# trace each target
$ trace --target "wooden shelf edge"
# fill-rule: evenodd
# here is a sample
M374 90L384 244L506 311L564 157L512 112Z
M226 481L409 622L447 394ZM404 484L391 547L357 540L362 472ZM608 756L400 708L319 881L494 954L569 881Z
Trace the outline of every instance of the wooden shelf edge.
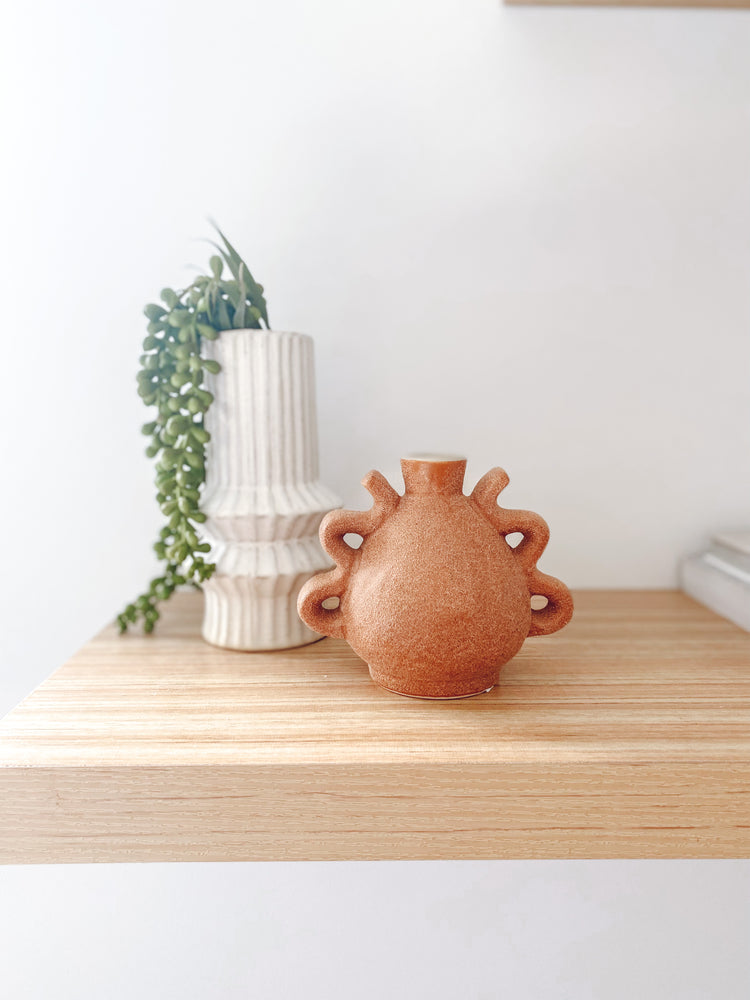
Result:
M750 856L747 804L750 782L750 766L720 767L715 764L659 766L630 764L538 767L474 764L434 767L419 765L338 767L290 766L193 766L151 768L8 768L0 770L0 797L4 812L0 837L0 864L178 861L479 859L734 858Z

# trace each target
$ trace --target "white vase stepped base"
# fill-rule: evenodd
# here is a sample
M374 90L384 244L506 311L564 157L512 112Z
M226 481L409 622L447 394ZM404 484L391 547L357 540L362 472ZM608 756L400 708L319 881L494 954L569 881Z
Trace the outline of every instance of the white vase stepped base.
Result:
M316 642L323 637L308 628L299 617L296 606L300 588L314 573L307 572L293 575L278 575L271 578L255 578L248 576L230 576L216 573L203 584L205 607L202 634L205 641L220 647L242 651L258 651L291 648Z

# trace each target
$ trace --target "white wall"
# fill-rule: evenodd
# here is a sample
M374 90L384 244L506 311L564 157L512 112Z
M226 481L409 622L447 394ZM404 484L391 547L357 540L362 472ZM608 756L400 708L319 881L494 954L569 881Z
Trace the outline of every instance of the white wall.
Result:
M750 12L505 9L494 0L252 0L16 3L4 7L0 60L3 153L0 163L4 442L1 709L8 708L136 593L153 568L148 545L159 523L139 426L144 418L134 387L144 302L206 261L207 215L218 218L267 286L273 325L316 335L324 476L352 504L367 502L356 482L373 465L394 477L400 453L424 448L467 452L473 481L492 464L504 464L513 478L506 503L538 509L554 532L544 567L575 586L663 586L673 584L676 561L715 528L747 523L750 506L750 124ZM624 889L600 869L575 866L564 885L538 891L563 894L574 923L590 897L582 871L600 872L603 918L596 945L618 970L643 921L658 921L651 906L625 927L611 923ZM71 876L15 872L0 909L36 900L37 911L91 891L100 877L124 888L126 871L71 869ZM322 868L303 876L292 866L276 869L280 883L315 895L329 928L337 905ZM222 885L229 907L253 906L251 865ZM531 915L510 944L500 934L492 960L538 941ZM488 921L497 916L460 867L446 866ZM726 940L738 941L748 916L728 894ZM348 924L326 941L331 956L353 947L357 930ZM29 931L11 922L9 955L22 955ZM128 924L141 903L127 896L115 920ZM591 985L575 996L627 996ZM185 977L180 997L207 995ZM164 904L167 923L181 911L177 897ZM567 996L550 985L528 996ZM397 896L401 875L381 875ZM156 870L139 883L159 892ZM724 997L744 993L736 974ZM419 938L408 968L419 975ZM586 952L574 949L579 984ZM538 880L535 865L517 869Z
M750 862L541 862L222 864L175 865L67 866L0 870L0 943L2 996L8 1000L343 1000L627 1000L747 1000L750 984L747 949L750 926Z

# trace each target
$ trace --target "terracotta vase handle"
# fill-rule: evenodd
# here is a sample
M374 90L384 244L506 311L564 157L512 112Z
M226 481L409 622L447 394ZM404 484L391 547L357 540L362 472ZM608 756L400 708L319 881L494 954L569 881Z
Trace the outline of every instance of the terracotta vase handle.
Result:
M345 630L341 603L358 551L345 541L345 534L359 534L363 540L377 528L397 505L400 497L381 473L373 470L363 478L362 483L375 501L369 511L334 510L328 513L321 522L319 533L322 546L336 563L336 569L316 575L302 587L298 601L298 613L309 627L323 635L345 639ZM335 608L324 608L324 602L334 598L339 598L339 606Z
M324 636L344 638L343 616L340 605L335 608L325 608L324 602L336 597L340 600L346 585L347 577L339 578L338 569L315 576L304 584L299 595L297 606L299 616L312 630Z
M535 569L530 578L530 588L531 594L546 597L548 604L542 609L532 609L529 637L552 634L562 628L571 620L574 608L572 595L566 586L559 580Z
M521 532L523 539L512 551L527 576L530 596L544 596L548 602L543 609L532 609L529 637L550 634L560 629L570 621L573 613L573 600L568 588L559 580L540 572L536 567L536 563L543 553L549 540L549 527L542 517L530 511L501 508L497 502L499 495L509 482L508 474L500 467L491 470L480 479L471 495L473 500L502 536Z

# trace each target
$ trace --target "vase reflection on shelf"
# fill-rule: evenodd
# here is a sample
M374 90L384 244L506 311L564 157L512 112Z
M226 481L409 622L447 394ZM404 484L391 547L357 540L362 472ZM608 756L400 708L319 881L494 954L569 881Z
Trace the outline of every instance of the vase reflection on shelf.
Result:
M338 564L335 570L316 576L303 587L299 601L300 614L310 627L323 634L345 638L367 664L376 683L400 694L437 699L466 697L487 691L497 683L500 668L517 653L526 637L552 633L566 625L573 613L572 597L563 583L540 572L535 565L547 544L549 531L544 520L533 512L500 508L496 499L510 480L502 469L494 468L481 479L469 497L462 492L466 460L460 457L424 455L401 460L406 492L401 497L380 473L372 471L362 481L375 500L369 512L333 511L321 522L321 543ZM351 532L364 538L359 550L351 548L343 537ZM544 609L532 609L531 598L537 594L548 599ZM521 532L524 538L514 549L504 536ZM329 607L331 597L340 599L337 609Z
M214 645L241 650L279 649L307 644L321 638L301 621L295 609L300 588L313 574L331 565L318 540L318 528L325 513L341 504L337 497L320 483L314 383L313 339L306 335L261 330L226 330L220 338L205 345L207 356L221 363L221 371L208 386L216 397L205 422L211 434L207 463L206 487L201 506L207 517L203 533L211 543L217 571L203 585L205 597L204 638Z

